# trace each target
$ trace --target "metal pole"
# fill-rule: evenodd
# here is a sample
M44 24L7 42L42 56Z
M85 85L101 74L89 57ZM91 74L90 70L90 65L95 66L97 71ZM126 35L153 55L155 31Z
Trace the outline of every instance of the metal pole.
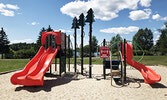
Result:
M55 71L57 71L57 58L55 56Z
M69 51L68 60L69 66L68 67L68 71L70 71L70 34L68 37L68 51L69 49L68 53Z
M66 44L67 46L66 39L66 32L65 34L65 38L64 36L65 40L65 63L64 61L65 65L65 74L66 72Z
M49 35L49 37L48 41L49 47L53 45L51 43L52 39L52 35ZM50 75L52 72L52 64L51 62L50 69Z
M89 36L90 34L89 39L89 78L92 78L92 53L91 55L92 51L92 22L89 23L90 28L89 32L90 32Z
M74 28L74 42L75 54L74 63L75 73L77 68L75 67L77 67L76 62L77 57L76 54L76 45L77 37L76 30L78 29Z
M55 71L57 71L57 59L55 55ZM57 45L55 40L55 48L57 48ZM55 39L56 39L56 38L55 37Z
M82 24L81 29L81 73L83 76L83 36L84 26Z
M123 76L123 66L121 62L121 80ZM121 42L121 55L123 51L122 51L122 42ZM120 55L120 56L122 56ZM120 57L120 58L122 58ZM122 60L122 59L121 59Z
M106 78L106 74L105 61L105 57L103 60L103 74L105 80ZM105 46L105 44L106 40L104 38L103 42L103 46Z
M61 65L62 67L61 60L61 52L62 48L61 50L61 44L60 47L59 54L60 52L59 56L60 54L59 58L60 56L59 61L59 75L61 76L62 69Z
M126 39L124 39L124 81L126 81Z

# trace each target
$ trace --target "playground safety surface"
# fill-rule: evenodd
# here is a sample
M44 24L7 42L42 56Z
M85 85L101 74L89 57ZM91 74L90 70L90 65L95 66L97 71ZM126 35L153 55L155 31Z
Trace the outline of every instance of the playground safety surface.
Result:
M167 100L167 67L155 66L148 66L161 76L162 80L158 83L156 83L151 85L144 83L144 80L140 72L136 70L131 68L128 65L127 70L127 81L124 87L120 86L122 85L116 84L113 79L113 86L111 86L109 72L111 71L108 69L106 70L108 75L106 80L104 80L102 75L103 73L103 65L93 65L92 72L92 78L89 78L88 74L89 70L88 65L84 65L85 71L84 70L84 75L74 73L73 65L71 63L71 69L69 69L73 72L68 72L61 77L60 77L54 74L57 72L53 72L53 74L46 74L44 78L44 86L34 87L29 87L17 85L12 85L10 82L10 78L15 72L0 75L0 99L3 100L32 100L32 99L36 100L40 99L41 100L91 100ZM77 66L78 70L78 73L80 73L80 67L82 66ZM54 66L53 68L52 72L54 70Z

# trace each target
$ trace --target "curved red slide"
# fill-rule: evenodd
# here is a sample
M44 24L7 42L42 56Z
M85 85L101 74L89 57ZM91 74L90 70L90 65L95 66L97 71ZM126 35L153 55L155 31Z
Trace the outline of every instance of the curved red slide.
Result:
M16 74L12 75L11 79L10 79L12 84L16 85L19 84L17 85L32 86L36 86L43 85L43 83L44 75L50 66L52 62L52 61L58 52L59 48L60 50L61 40L61 31L57 32L42 32L41 45L42 43L42 45L35 57L29 62L21 72L15 73ZM47 49L44 48L46 37L49 35L54 35L56 37L56 41L55 41L58 46L57 49L53 49L51 46Z
M45 50L43 46L42 46L37 54L26 66L23 71L16 73L11 77L11 83L15 85L20 84L18 85L30 86L34 86L43 85L43 83L44 75L50 66L59 49L59 47L56 49L54 49L50 47L46 50Z
M127 57L126 61L127 63L135 68L139 71L141 72L141 73L144 78L144 82L150 84L154 84L155 82L159 82L161 80L161 76L154 72L151 68L147 67L144 65L132 60L133 58L133 46L130 44L126 43L126 59Z

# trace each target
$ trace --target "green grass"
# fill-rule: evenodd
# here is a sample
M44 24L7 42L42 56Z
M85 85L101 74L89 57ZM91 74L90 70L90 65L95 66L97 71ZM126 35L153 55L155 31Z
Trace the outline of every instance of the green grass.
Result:
M141 63L147 65L162 65L167 66L167 56L144 56L143 60L139 63ZM98 57L92 57L92 64L102 64L103 61L104 60ZM85 57L84 60L84 64L89 64L89 57ZM140 56L135 56L134 58L137 60L138 60L142 57ZM75 63L74 62L74 58L71 58L70 61L71 64ZM77 58L77 63L81 63L81 58ZM116 55L115 57L111 58L113 59L117 59ZM59 59L57 59L57 63L59 63ZM66 62L67 64L68 62L68 58ZM54 64L54 61L53 62Z
M26 64L31 60L27 59L0 59L0 72L3 72L17 69L24 68Z
M0 72L3 72L17 69L24 68L26 64L31 60L27 59L0 59ZM167 56L144 56L143 60L141 62L142 64L147 65L162 65L167 66ZM92 57L92 64L102 64L103 59L102 59L98 57ZM89 64L89 57L85 57L84 60L84 64ZM80 61L81 58L77 58L77 63L79 64L81 63L81 59ZM72 64L74 63L74 59L72 57L70 60L71 65ZM136 56L138 57L135 56L135 59L141 58L139 57L141 56ZM59 59L57 59L57 63L59 63ZM114 57L114 59L117 59L117 57ZM68 63L68 58L66 62ZM55 61L51 62L54 63L54 62Z
M144 56L143 60L141 62L142 64L149 65L162 65L167 66L167 56ZM139 58L140 56L136 57L134 58Z

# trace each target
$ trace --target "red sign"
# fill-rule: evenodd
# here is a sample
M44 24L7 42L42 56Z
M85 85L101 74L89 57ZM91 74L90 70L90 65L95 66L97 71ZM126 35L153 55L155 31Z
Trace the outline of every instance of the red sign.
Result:
M100 58L109 58L109 55L110 51L109 47L100 47Z

